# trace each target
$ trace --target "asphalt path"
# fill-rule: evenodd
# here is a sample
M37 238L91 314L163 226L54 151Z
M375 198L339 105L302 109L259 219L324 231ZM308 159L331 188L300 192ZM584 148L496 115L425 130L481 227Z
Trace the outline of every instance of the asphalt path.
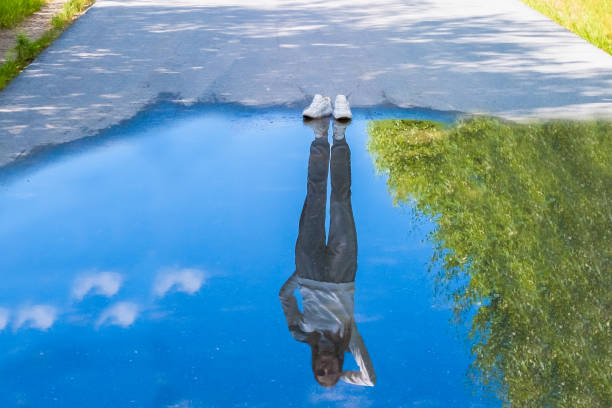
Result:
M0 94L0 167L39 148L99 134L104 129L122 123L158 101L169 100L182 104L235 103L252 106L303 106L315 93L348 95L353 106L367 107L390 105L493 114L516 119L559 117L583 118L597 116L612 117L612 57L554 23L517 0L424 0L418 1L380 0L323 1L319 0L252 1L172 0L100 0Z

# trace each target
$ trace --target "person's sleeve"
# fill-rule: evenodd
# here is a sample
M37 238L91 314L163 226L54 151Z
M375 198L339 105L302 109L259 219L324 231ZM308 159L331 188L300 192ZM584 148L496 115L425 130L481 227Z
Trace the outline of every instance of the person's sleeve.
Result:
M296 272L294 272L288 280L284 283L279 292L279 297L285 316L288 328L294 338L298 341L305 342L308 336L299 328L299 323L302 318L302 314L298 307L297 300L294 294L294 292L298 285Z
M349 344L349 349L361 371L345 371L342 377L343 381L352 384L364 386L374 386L376 382L376 375L369 354L361 337L357 329L356 325L353 320L352 326L350 343Z

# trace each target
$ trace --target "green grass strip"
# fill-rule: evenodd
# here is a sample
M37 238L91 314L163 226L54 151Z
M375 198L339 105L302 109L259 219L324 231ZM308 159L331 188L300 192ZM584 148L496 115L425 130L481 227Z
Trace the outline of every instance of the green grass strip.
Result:
M15 27L18 24L26 17L39 10L46 2L46 0L0 0L0 28L6 29Z
M96 0L71 0L64 4L62 11L52 18L53 27L45 33L38 39L34 41L30 40L27 36L21 34L17 36L17 45L10 51L9 59L2 65L0 65L0 92L30 64L35 58L58 38L63 32L67 28L72 24L74 16L89 7Z
M521 0L525 3L539 12L547 16L562 26L568 29L592 44L612 55L612 0Z

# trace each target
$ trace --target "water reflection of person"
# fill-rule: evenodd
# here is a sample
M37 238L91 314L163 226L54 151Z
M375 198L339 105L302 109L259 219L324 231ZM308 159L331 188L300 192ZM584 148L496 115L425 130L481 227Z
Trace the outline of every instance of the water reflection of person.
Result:
M295 252L296 270L281 288L279 295L289 329L295 340L310 344L312 355L312 368L315 379L321 386L334 387L340 379L348 383L372 387L377 380L369 355L355 324L354 313L354 284L357 267L357 249L356 232L351 203L351 179L350 150L345 138L346 123L335 122L330 166L330 146L328 140L329 118L304 122L314 130L315 138L311 145L308 167L307 193L299 223L299 230ZM328 167L331 167L331 187L329 239L326 246L325 220L327 189ZM351 351L361 371L343 371L344 351ZM299 310L294 291L299 288L302 298L303 312Z

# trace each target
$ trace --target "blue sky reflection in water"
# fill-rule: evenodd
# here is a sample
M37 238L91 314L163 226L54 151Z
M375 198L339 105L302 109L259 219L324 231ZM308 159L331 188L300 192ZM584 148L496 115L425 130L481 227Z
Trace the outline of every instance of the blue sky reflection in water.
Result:
M169 406L188 407L235 406L482 406L489 404L472 395L465 376L470 357L467 346L448 323L452 312L433 297L433 283L426 271L432 248L423 240L432 225L415 224L408 209L393 207L383 177L377 175L365 146L368 118L403 117L452 121L452 115L404 111L358 111L346 134L352 153L352 201L359 247L354 314L379 378L374 388L339 383L332 391L321 388L312 377L309 346L295 341L288 332L277 291L294 270L294 248L306 187L307 160L313 131L303 125L297 110L181 109L166 104L141 115L128 124L108 131L102 138L40 155L35 163L5 172L0 188L0 268L4 280L0 291L0 406ZM345 369L357 368L347 353Z

